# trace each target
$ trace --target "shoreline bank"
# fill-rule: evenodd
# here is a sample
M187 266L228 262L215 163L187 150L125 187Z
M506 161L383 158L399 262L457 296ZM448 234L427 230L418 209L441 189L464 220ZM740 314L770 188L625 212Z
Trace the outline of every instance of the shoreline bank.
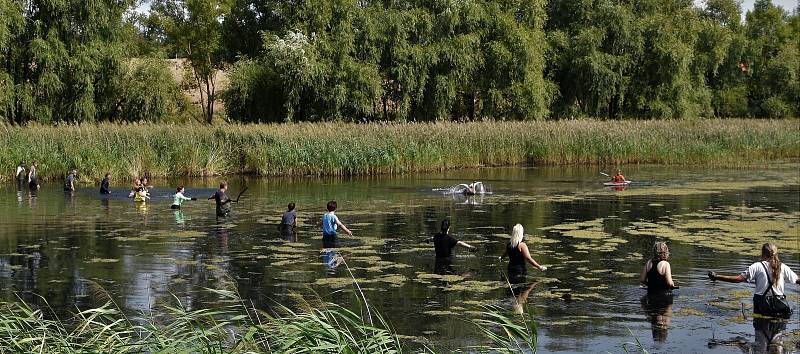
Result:
M800 159L800 120L715 119L711 120L608 121L588 120L525 122L423 123L384 124L318 123L202 126L157 124L125 125L104 124L72 126L4 126L0 134L0 164L5 170L0 180L11 181L14 169L20 161L38 161L39 180L61 180L69 169L76 168L84 178L99 180L107 171L117 176L192 177L233 175L269 176L346 175L396 174L479 167L526 165L613 165L622 164L705 165L732 167L767 162Z

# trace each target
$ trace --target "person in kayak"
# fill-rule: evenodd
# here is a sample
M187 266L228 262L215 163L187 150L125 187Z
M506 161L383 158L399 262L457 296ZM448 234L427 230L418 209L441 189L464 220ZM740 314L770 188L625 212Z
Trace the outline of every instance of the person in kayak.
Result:
M626 180L624 176L622 175L621 170L618 169L616 173L612 178L612 182L618 183L622 183L626 182Z
M286 240L292 242L296 241L296 236L295 238L294 232L296 225L296 207L294 202L287 204L287 211L283 213L279 230L282 237Z
M75 183L77 172L78 171L74 169L70 171L65 180L64 190L68 192L74 192L75 190Z
M453 249L458 245L465 247L471 250L475 250L476 248L462 241L458 241L456 238L449 234L450 227L450 223L449 219L444 219L441 224L441 232L436 234L433 239L436 257L438 259L451 258L453 254Z
M34 191L39 189L38 176L37 166L37 162L34 160L31 165L28 171L27 175L27 179L28 185L30 190Z
M230 207L230 203L235 202L229 198L227 194L228 184L225 182L221 182L219 189L216 193L207 199L211 200L211 199L215 200L216 206L216 213L217 217L226 217L231 211Z
M648 294L660 294L669 293L675 286L672 276L670 263L667 261L669 257L669 250L665 242L657 241L653 247L653 257L647 261L640 274L640 282L647 287Z
M791 314L790 307L786 307L787 312L781 313L774 313L774 307L770 308L766 301L767 293L772 293L771 295L781 300L785 299L784 287L785 283L800 284L800 279L794 271L784 264L782 264L778 255L778 249L776 245L772 243L763 243L761 251L761 261L753 263L749 268L738 275L724 275L718 274L712 271L708 271L708 277L713 281L719 280L733 283L748 282L755 283L755 289L753 297L754 313L767 316L779 316L784 317Z
M328 212L322 216L323 247L329 248L331 247L335 247L337 239L337 230L339 226L350 236L352 236L352 232L343 224L335 214L335 211L338 206L336 201L329 201L326 206Z
M184 201L196 201L197 199L195 198L187 197L183 194L185 190L184 186L179 186L176 190L176 194L174 195L174 199L172 205L169 207L172 209L181 209L181 206Z
M516 224L513 228L511 238L507 245L504 253L501 257L501 259L508 255L509 261L507 270L510 279L523 279L527 274L527 270L526 263L529 263L541 271L546 271L547 267L539 264L531 257L528 247L524 241L524 230L522 224Z
M106 173L100 184L100 194L111 194L109 187L111 175L111 173Z

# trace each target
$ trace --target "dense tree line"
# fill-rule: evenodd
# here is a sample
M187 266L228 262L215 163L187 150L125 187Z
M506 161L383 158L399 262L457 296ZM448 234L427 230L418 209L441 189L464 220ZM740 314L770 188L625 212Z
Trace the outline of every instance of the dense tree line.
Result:
M152 0L145 15L131 11L142 5L132 0L0 0L0 117L9 122L28 122L171 119L186 112L186 103L165 65L155 58L187 58L186 83L200 91L201 119L211 123L220 97L230 120L255 122L341 119L363 121L530 119L589 117L624 118L781 117L800 115L800 17L796 8L789 12L764 0L743 16L737 0L707 0L700 8L690 0L343 0ZM219 70L226 70L230 84L223 92L215 85Z

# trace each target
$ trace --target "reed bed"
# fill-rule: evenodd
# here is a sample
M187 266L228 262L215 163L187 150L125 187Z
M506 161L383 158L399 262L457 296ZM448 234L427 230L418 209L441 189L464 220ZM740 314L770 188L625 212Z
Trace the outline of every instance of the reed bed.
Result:
M127 316L108 295L103 305L78 311L68 318L60 317L47 306L35 308L24 302L0 303L0 352L29 353L364 353L401 353L406 350L399 337L375 309L364 312L369 306L364 297L360 314L338 305L319 301L309 302L297 295L297 310L278 304L273 314L251 307L233 291L206 289L219 295L221 304L228 304L211 309L188 309L176 296L174 305L166 305L139 316ZM524 320L506 316L504 309L497 307L485 307L484 318L473 322L485 337L487 345L464 347L474 352L513 353L523 349L532 353L536 353L536 333L529 316ZM417 344L413 352L437 353L436 348Z
M0 126L0 166L10 172L21 161L38 160L40 179L62 179L68 169L77 168L82 177L97 180L107 171L119 176L210 176L232 174L248 174L264 176L287 175L326 175L391 174L484 166L578 164L613 164L644 163L677 165L698 164L721 166L735 166L800 158L800 119L766 120L728 119L724 120L687 120L619 121L581 120L531 122L419 123L383 124L317 123L206 126L198 125L141 124L121 125L108 124L65 126ZM13 172L3 173L1 179L10 179Z

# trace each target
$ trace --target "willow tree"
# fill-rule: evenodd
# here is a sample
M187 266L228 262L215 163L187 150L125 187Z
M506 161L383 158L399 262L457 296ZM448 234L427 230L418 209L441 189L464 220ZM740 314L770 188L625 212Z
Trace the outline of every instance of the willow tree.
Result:
M272 4L273 9L259 8L259 12L268 13L279 26L264 29L263 51L246 65L237 66L231 90L226 95L226 102L249 117L233 116L237 119L253 120L249 112L275 112L259 105L269 104L276 95L282 98L281 109L284 120L348 119L355 120L429 120L497 118L508 119L539 119L547 116L554 87L543 75L545 42L542 28L545 17L542 1L439 1L433 2L393 1L311 0L289 6L279 2L265 2L261 6ZM235 92L248 94L247 99L236 98ZM257 62L264 68L256 70L251 66ZM266 91L252 89L253 85L264 87ZM258 92L262 92L262 99L257 99Z
M106 80L119 74L125 59L125 43L123 14L133 1L66 0L44 1L33 0L23 2L2 0L0 4L2 15L0 21L0 52L4 66L0 78L3 92L0 96L0 109L8 121L22 123L33 120L42 122L59 121L79 122L94 121L109 114L102 105L97 104L99 98L107 95L109 86L104 84Z

